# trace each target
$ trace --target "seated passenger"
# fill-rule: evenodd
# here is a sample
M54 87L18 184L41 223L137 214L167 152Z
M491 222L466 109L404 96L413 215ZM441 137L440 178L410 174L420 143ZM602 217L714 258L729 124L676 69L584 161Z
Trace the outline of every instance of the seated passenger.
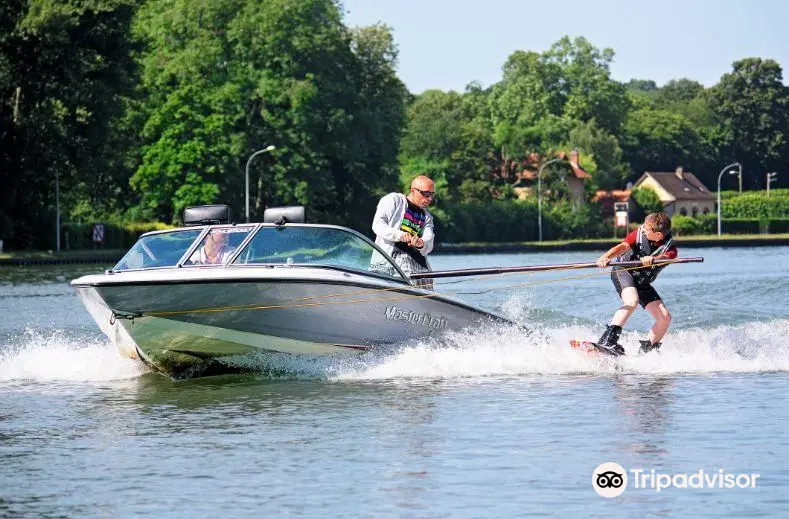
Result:
M229 234L220 232L212 232L205 238L204 242L189 259L189 264L200 265L221 265L232 256L235 249L228 245Z

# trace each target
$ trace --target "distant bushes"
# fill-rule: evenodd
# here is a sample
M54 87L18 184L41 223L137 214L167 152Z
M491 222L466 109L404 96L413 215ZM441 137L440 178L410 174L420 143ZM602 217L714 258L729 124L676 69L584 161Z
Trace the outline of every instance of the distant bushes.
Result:
M722 218L722 233L729 234L760 234L762 228L760 219L752 218Z
M770 234L789 233L789 218L772 218L768 219L752 218L721 218L722 234ZM711 234L717 234L717 216L713 214L696 218L681 216L672 216L672 233L677 236L685 236Z
M722 205L721 218L722 232L726 234L773 234L789 232L789 189L776 189L770 191L770 197L766 197L766 191L753 191L742 193L729 191L721 193ZM695 218L680 216L672 216L672 227L676 235L694 235L713 234L717 233L717 215L713 214L701 215Z
M732 195L722 198L722 209L721 214L722 218L753 218L760 219L783 218L789 218L789 189L782 189L780 190L771 190L771 196L767 197L765 192L747 192L740 194Z
M538 207L536 201L509 200L486 203L475 203L459 204L446 208L436 214L436 224L438 237L441 242L457 243L470 242L518 242L538 240ZM611 235L610 226L604 223L597 208L585 205L573 211L571 204L563 201L543 205L542 223L544 241L561 239L580 238L593 238Z
M707 234L711 234L717 232L717 216L712 214L712 218L706 215L696 218L685 216L676 215L672 217L672 234L676 236L681 236Z
M774 234L785 233L789 233L789 218L779 218L775 219L767 220L767 228L766 232Z
M126 249L132 246L141 234L156 230L162 230L173 227L159 222L149 223L135 223L117 224L118 223L104 224L104 243L100 245L93 242L93 224L77 223L64 224L61 228L61 249L90 249L99 247L109 249Z
M454 204L434 211L438 240L445 243L472 243L532 242L538 240L538 207L535 199ZM727 234L789 233L789 190L775 190L769 199L761 194L728 196L723 205L722 231ZM614 232L612 219L603 219L598 206L585 204L574 211L569 201L543 203L543 241L592 238L610 238ZM145 232L172 227L162 223L130 223L116 222L105 224L105 241L103 245L94 244L92 240L93 225L88 223L74 223L62 225L61 244L63 249L91 249L96 248L127 249ZM676 215L672 217L672 229L675 236L711 235L717 233L717 215L713 213L694 217ZM727 216L727 207L733 208L728 213L747 214L758 213L757 209L776 216L737 217ZM636 228L643 219L633 219L630 228ZM624 236L624 229L619 229L617 235Z
M735 191L721 191L721 197L723 201L746 195L761 195L766 197L766 190L755 190L751 191L746 191L742 193ZM770 189L770 198L777 197L789 198L789 189L783 188Z
M441 242L461 243L466 242L488 242L533 241L537 240L537 225L538 209L536 203L513 201L497 201L490 203L470 203L453 205L436 214L436 232Z

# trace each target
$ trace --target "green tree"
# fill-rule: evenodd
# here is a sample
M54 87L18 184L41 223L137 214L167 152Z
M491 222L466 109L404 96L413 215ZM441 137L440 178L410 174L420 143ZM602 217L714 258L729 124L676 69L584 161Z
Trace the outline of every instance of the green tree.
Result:
M150 0L135 24L138 37L147 47L140 57L146 95L141 110L145 118L142 162L131 181L145 205L162 218L177 219L184 205L221 200L240 210L244 196L244 168L248 155L267 144L275 144L278 150L253 164L253 194L258 208L283 204L308 204L311 219L354 224L373 210L376 196L397 184L396 153L403 122L406 90L395 74L397 50L388 27L378 26L350 30L343 25L338 6L330 0L273 0L262 3L252 0Z
M594 168L588 167L584 168L592 174L594 183L601 188L606 190L621 189L629 173L627 165L623 160L623 153L617 138L598 128L593 121L582 123L569 132L569 147L578 148L581 153L582 160L594 160Z
M401 143L402 182L407 185L416 174L430 174L437 183L437 188L442 200L454 201L467 199L486 200L502 194L503 190L491 175L497 163L487 101L488 92L471 83L464 94L429 90L418 96L408 108L408 124ZM414 168L417 163L426 168L421 172Z
M785 177L789 172L786 163L786 157L789 151L789 88L783 85L782 70L777 61L748 58L734 63L732 72L723 75L719 83L712 88L710 97L713 108L719 118L731 144L731 154L744 165L743 183L747 187L762 186L764 181L761 173L767 171L779 171L779 177Z
M677 80L672 80L657 91L654 108L671 112L685 117L691 125L695 127L697 131L710 133L714 127L720 125L710 103L709 93L700 83L686 78Z
M621 127L629 107L629 101L624 85L611 79L610 64L613 60L614 52L609 48L599 50L584 38L580 37L573 40L565 36L543 55L543 59L549 64L557 64L561 70L561 81L558 87L565 101L563 112L568 117L585 122L594 120L601 129L611 133L617 132Z
M676 167L682 165L691 171L696 165L697 153L701 146L701 139L694 127L682 116L667 111L644 109L631 112L624 127L621 142L624 160L628 162L636 178L646 171L673 171Z
M511 160L520 161L533 152L548 157L572 140L569 133L580 124L589 124L610 136L618 134L631 102L624 86L611 79L609 66L614 54L610 49L598 50L582 37L572 40L565 37L544 53L518 51L510 55L504 66L504 74L501 82L493 86L490 98L494 143L500 149L505 170ZM609 142L608 147L611 161L615 162L616 146ZM620 171L612 165L611 173L620 177Z
M55 247L51 232L42 233L41 229L51 229L54 216L56 174L60 178L61 206L65 214L82 199L92 206L109 207L123 204L122 186L125 182L124 174L113 161L114 150L110 145L116 136L114 122L122 116L124 105L121 98L132 88L134 69L130 60L129 29L136 3L131 0L13 0L0 6L0 108L2 148L0 178L3 188L0 197L0 232L16 246Z
M628 92L631 92L652 97L656 96L659 89L655 81L653 80L637 79L633 78L624 85Z
M704 90L702 83L685 78L676 80L672 80L658 90L656 98L658 105L664 107L676 103L688 103L700 95Z
M637 203L639 211L634 214L634 220L643 220L644 216L651 213L663 211L663 206L657 194L653 189L646 187L633 189L631 193L631 198Z

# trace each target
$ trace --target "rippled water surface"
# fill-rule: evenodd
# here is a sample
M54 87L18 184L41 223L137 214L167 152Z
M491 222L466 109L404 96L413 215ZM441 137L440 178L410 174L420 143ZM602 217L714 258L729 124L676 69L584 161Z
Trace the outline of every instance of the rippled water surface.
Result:
M567 347L568 338L596 338L619 302L607 276L595 269L534 275L499 276L438 284L437 289L528 324L536 333L504 328L473 330L437 341L408 343L389 353L325 359L276 358L278 377L263 372L174 382L117 356L66 283L101 266L1 268L0 281L0 516L325 517L490 517L557 516L630 517L641 515L717 517L786 516L789 511L789 348L789 247L680 250L684 256L704 256L705 263L670 266L655 284L675 317L660 355L632 356L613 363L580 357ZM431 262L438 269L593 261L595 253L562 253L435 256ZM753 488L636 488L632 470L648 474L760 474ZM624 493L615 499L600 498L591 485L596 466L616 461L631 475ZM622 344L633 354L650 326L649 316L639 310L626 328Z

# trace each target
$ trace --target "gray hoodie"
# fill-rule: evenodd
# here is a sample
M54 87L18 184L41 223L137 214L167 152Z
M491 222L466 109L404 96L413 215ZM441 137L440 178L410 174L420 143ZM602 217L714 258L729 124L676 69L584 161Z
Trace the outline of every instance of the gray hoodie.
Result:
M385 252L391 256L396 242L401 241L404 234L400 229L403 217L408 204L406 196L400 193L390 193L380 199L372 224L372 228L376 235L375 243ZM426 217L422 237L425 246L418 250L425 258L432 251L434 243L434 228L432 215L425 210ZM381 263L376 260L374 253L372 263Z

